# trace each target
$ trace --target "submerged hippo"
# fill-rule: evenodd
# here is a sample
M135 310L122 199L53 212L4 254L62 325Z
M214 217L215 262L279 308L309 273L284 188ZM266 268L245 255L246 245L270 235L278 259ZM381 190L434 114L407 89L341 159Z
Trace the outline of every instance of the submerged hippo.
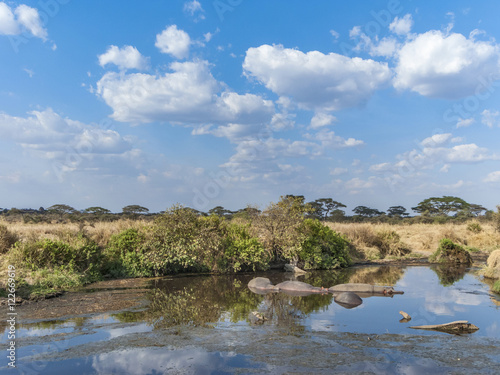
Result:
M328 293L328 289L321 287L314 287L307 283L298 281L286 281L275 285L280 291L290 295L301 296L308 295L314 293Z
M362 300L357 294L347 291L349 292L341 292L335 295L334 300L335 302L343 307L348 308L348 309L356 307L362 304Z
M263 294L274 291L279 291L279 288L278 288L272 284L268 278L258 277L253 279L248 283L248 285L249 289L253 292L259 294Z
M329 288L329 291L334 294L342 292L351 292L366 295L364 296L376 295L391 296L395 294L404 294L404 292L395 290L391 287L383 286L378 286L369 284L357 283L350 283L346 284L340 284Z

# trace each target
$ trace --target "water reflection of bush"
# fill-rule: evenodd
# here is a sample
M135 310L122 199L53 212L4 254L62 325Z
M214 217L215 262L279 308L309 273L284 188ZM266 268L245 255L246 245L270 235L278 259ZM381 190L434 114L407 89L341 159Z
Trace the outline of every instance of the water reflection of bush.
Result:
M290 296L283 293L273 293L265 295L254 294L247 288L247 284L256 275L235 275L231 276L205 276L181 277L158 281L149 294L150 304L148 310L141 312L141 317L158 329L182 325L201 326L209 324L214 324L224 319L234 322L248 321L248 313L259 310L273 325L286 326L295 331L304 329L300 322L311 313L326 310L332 302L333 295L312 295L305 297ZM363 282L393 285L399 280L404 273L404 269L391 267L365 268L360 267L335 271L312 272L298 279L314 286L323 286L328 287L338 284L350 282ZM268 276L276 283L282 281L284 274L276 274Z
M352 275L349 280L350 283L364 283L378 285L390 286L394 286L402 277L404 275L405 269L401 267L387 266L382 266L378 267L362 267L354 269L354 273Z
M237 322L246 318L249 312L256 309L263 297L252 293L242 281L235 277L208 276L206 277L199 277L172 279L167 282L160 283L149 294L150 303L149 308L145 313L145 319L157 329L166 328L179 325L188 325L199 326L220 321L223 314L227 313L230 321Z
M327 308L331 304L332 295L313 295L305 297L293 297L281 293L262 295L252 293L247 287L248 282L252 278L210 276L204 277L183 278L179 281L173 280L160 284L149 293L150 304L148 310L142 313L142 317L157 330L181 325L202 326L216 323L224 319L234 322L247 321L250 312L258 310L270 321L279 326L286 325L294 331L303 329L299 322L306 316L312 312Z
M444 286L450 286L464 277L467 271L467 265L463 264L456 265L445 264L440 265L432 266L430 268L435 272L439 279L440 284Z

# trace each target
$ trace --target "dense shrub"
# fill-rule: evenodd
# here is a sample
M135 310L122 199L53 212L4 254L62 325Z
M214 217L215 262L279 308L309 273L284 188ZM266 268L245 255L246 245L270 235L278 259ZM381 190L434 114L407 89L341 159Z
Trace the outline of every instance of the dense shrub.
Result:
M264 270L268 268L269 260L269 255L265 250L258 238L252 237L249 230L249 226L231 224L228 228L226 247L223 259L219 266L221 270L233 271L236 272L242 270L250 270L254 271L259 270Z
M144 246L145 256L146 260L150 263L155 275L162 275L184 271L206 271L200 264L196 251L199 244L197 237L199 230L199 221L197 215L192 211L186 208L179 206L175 206L155 219L154 223L148 235Z
M103 271L104 273L114 277L140 277L152 275L152 267L144 255L143 247L145 240L145 235L137 229L132 228L111 236L105 251L106 260Z
M303 239L300 245L299 257L298 261L306 269L331 269L348 266L351 262L349 255L349 242L342 236L326 226L316 219L305 219L298 229L299 233L302 235Z
M253 228L257 236L262 240L264 247L273 261L296 261L300 250L300 245L302 238L299 229L302 224L307 209L300 198L296 197L287 196L282 198L278 203L273 203L262 212L253 223Z
M8 230L6 226L2 225L0 225L0 254L6 253L16 242L18 239L16 235Z
M496 229L496 230L500 232L500 205L498 206L497 207L497 213L494 214L494 218Z
M58 289L65 289L78 286L97 281L101 279L102 254L100 247L94 242L80 234L71 245L65 242L47 239L35 241L17 242L9 252L9 262L16 265L16 269L20 269L20 273L30 278L29 285L23 278L19 282L19 293L25 298L48 294Z
M224 218L213 215L206 217L199 216L191 210L179 206L175 206L160 217L156 219L152 228L148 234L144 246L144 256L155 275L161 275L180 272L235 272L241 270L250 270L265 269L269 260L268 256L259 240L251 235L247 227L235 224L228 224Z
M493 292L500 294L500 280L497 280L494 284L492 288Z
M82 273L90 279L95 279L99 277L99 271L102 259L101 249L96 243L80 235L76 242L76 246L72 246L64 242L46 239L33 242L16 243L10 254L13 261L17 264L21 265L33 271L45 269L64 269L73 272Z
M382 257L389 256L403 256L408 254L412 251L407 245L401 242L399 234L394 231L391 231L381 231L376 234L375 245L380 251Z
M467 230L473 233L479 233L483 230L480 224L476 222L470 222L467 226Z
M440 241L438 249L429 258L430 262L449 263L456 263L470 265L472 264L472 259L470 253L461 246L446 238Z

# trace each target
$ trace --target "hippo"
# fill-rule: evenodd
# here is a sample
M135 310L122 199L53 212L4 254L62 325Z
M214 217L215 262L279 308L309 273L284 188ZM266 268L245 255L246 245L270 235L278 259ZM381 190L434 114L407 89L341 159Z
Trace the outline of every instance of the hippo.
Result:
M329 288L329 292L335 294L341 292L351 292L361 294L366 297L375 295L386 296L391 296L395 294L404 294L404 292L395 290L391 287L383 286L378 286L369 284L357 283L350 283L346 284L341 284L333 286Z
M334 300L337 304L341 305L342 307L350 309L358 306L362 304L362 299L356 294L352 292L346 291L348 292L341 292L335 295Z
M328 289L321 287L314 287L307 283L298 281L286 281L276 285L280 292L283 292L290 295L299 296L305 296L314 293L328 293Z
M253 292L257 294L265 294L269 292L278 291L280 290L277 287L272 284L268 278L258 277L253 279L248 283L248 285L249 289Z

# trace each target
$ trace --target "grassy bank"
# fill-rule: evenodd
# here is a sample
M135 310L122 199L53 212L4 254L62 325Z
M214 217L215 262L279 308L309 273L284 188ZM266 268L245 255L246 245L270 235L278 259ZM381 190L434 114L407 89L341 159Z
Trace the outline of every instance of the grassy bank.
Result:
M8 264L16 265L18 290L22 297L32 297L78 286L106 278L158 276L183 272L210 272L221 273L264 270L275 264L293 262L306 269L331 269L348 266L352 260L428 256L434 252L443 238L447 238L473 252L478 250L489 251L500 248L500 235L493 223L431 224L398 225L357 223L325 223L312 219L305 219L301 206L286 198L264 211L229 220L216 216L203 217L186 208L175 206L152 221L126 219L110 222L74 223L46 223L0 222L1 279L4 280Z
M177 206L156 217L154 221L117 221L110 223L68 224L37 224L1 223L1 231L5 239L2 243L2 273L9 263L16 266L18 292L23 298L32 297L74 287L107 278L162 276L182 272L203 272L224 273L265 270L275 263L295 262L305 269L331 269L348 266L351 262L348 241L317 220L305 219L300 207L292 201L280 201L261 214L231 221L217 216L200 216L188 208Z
M438 248L440 240L447 238L473 252L478 251L490 252L500 248L500 233L497 229L495 223L478 223L473 220L469 222L456 224L418 224L406 225L396 224L392 225L388 224L344 223L325 223L328 227L346 236L361 255L369 259L381 259L385 253L381 249L381 238L390 237L397 238L403 247L409 249L411 254L423 256L429 256Z

